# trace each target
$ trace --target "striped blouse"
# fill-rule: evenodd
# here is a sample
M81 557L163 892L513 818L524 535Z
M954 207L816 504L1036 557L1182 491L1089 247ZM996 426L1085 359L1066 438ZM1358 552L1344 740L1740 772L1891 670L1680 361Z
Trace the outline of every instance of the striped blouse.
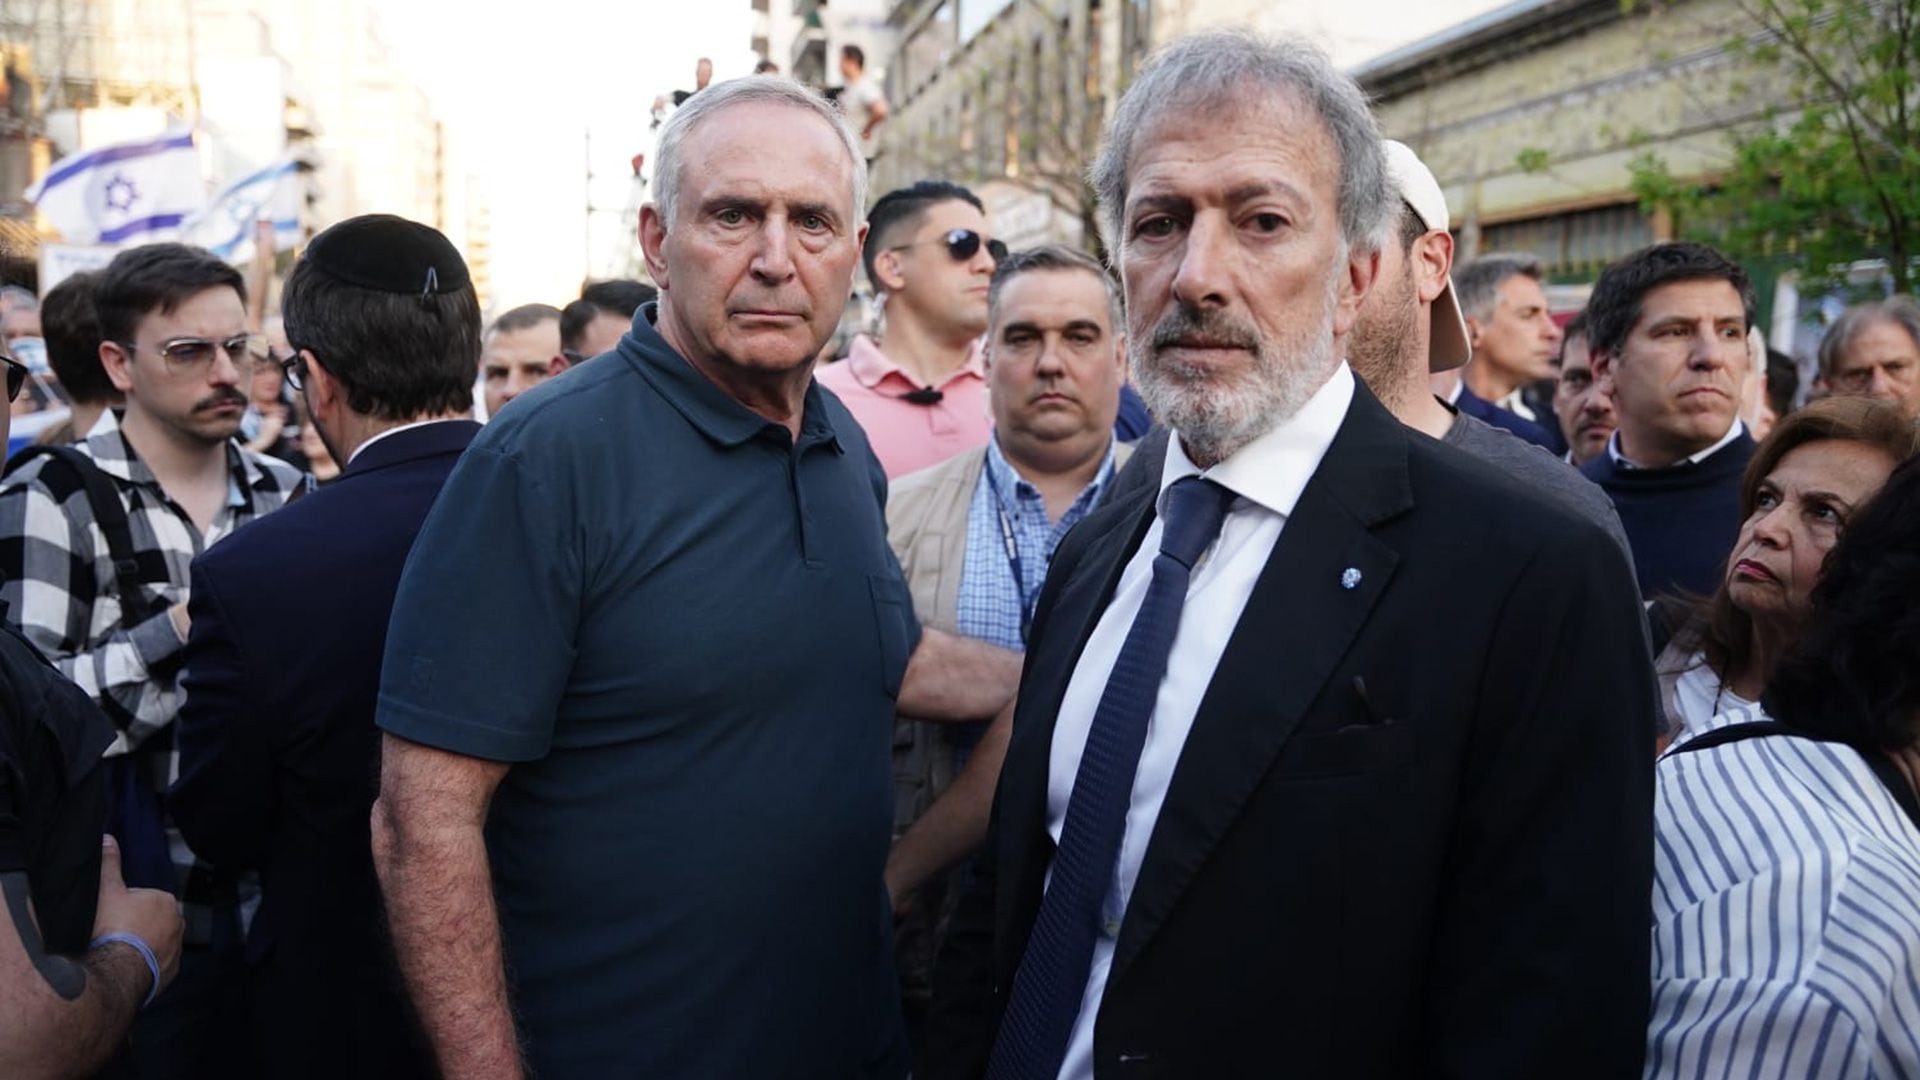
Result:
M1920 834L1859 754L1846 746L1770 735L1662 759L1657 766L1652 1010L1646 1077L1920 1078ZM1754 707L1728 710L1701 730L1766 718Z

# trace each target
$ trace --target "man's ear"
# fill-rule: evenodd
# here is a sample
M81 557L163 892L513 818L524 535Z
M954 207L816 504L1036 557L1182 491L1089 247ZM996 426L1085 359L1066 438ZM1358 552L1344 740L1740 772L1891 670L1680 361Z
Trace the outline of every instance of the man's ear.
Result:
M903 271L904 260L898 251L881 251L873 260L874 273L878 280L872 283L878 290L895 294L905 287L906 283Z
M133 387L129 369L132 359L125 347L118 342L102 341L98 347L98 355L104 369L115 389L124 394Z
M1350 331L1357 321L1359 309L1376 282L1382 258L1377 249L1363 252L1355 249L1349 252L1345 273L1339 283L1339 293L1336 299L1334 321L1336 334L1344 334Z
M1612 353L1591 348L1589 356L1589 363L1595 388L1598 392L1609 397L1613 395L1615 387L1616 358Z
M1481 339L1483 328L1479 320L1474 316L1463 312L1463 316L1468 332L1470 351L1479 351L1481 344Z
M664 292L669 286L667 267L663 251L667 228L656 204L649 201L641 207L639 225L639 239L643 255L651 275L658 289Z
M1437 230L1425 234L1415 242L1411 255L1416 271L1416 291L1420 303L1433 303L1448 286L1453 253L1453 239L1449 233Z
M344 389L338 380L318 359L311 351L302 349L299 353L305 368L303 383L308 399L310 411L316 413L334 407L344 395Z
M567 370L572 365L564 354L556 354L550 357L547 373L549 377L557 376Z

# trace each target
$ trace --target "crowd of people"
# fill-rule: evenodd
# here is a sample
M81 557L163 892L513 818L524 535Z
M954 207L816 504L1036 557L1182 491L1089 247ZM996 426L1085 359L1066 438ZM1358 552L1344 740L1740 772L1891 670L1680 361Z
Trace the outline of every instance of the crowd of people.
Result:
M462 256L432 227L381 214L341 221L307 243L268 317L258 284L201 249L153 243L35 297L2 293L9 399L30 382L20 339L41 340L72 414L9 462L0 490L0 1076L559 1077L1902 1076L1920 1061L1920 307L1900 296L1852 308L1830 328L1806 394L1758 339L1748 273L1709 245L1661 242L1608 265L1578 314L1552 311L1537 259L1495 252L1457 261L1445 195L1413 149L1381 137L1359 88L1309 45L1216 31L1166 47L1121 98L1091 171L1113 266L1059 245L1008 251L968 188L937 177L868 200L865 135L838 107L774 72L696 87L665 120L639 238L653 283L593 282L566 306L521 305L485 324ZM881 300L878 325L826 358L858 271Z

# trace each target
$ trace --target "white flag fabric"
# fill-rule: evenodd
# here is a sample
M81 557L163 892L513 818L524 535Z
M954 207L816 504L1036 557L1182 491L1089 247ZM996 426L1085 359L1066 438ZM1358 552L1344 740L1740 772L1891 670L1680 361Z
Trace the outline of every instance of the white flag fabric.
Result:
M154 139L109 145L62 158L25 194L68 243L116 245L170 238L187 218L204 207L206 190L190 129L174 129Z
M235 266L251 262L255 256L255 222L264 219L273 223L276 251L292 250L300 241L303 198L296 162L286 157L227 185L204 210L182 225L182 241L204 247Z

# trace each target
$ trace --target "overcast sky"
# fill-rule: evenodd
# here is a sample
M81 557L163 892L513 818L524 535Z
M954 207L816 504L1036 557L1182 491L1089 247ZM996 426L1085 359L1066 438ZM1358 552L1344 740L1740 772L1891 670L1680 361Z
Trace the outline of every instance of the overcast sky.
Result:
M695 59L712 56L717 80L749 74L756 59L750 48L752 14L748 0L541 0L512 9L512 19L497 18L492 6L449 7L437 0L376 0L394 56L432 95L468 167L480 177L492 212L492 273L496 310L535 301L559 304L576 295L585 264L585 132L592 127L596 205L621 206L629 189L630 157L651 147L648 111L655 95L691 85ZM1503 0L1375 0L1356 6L1341 0L1213 0L1207 5L1231 20L1303 32L1331 47L1337 60L1348 64L1498 6ZM595 215L596 247L605 251L623 229L617 213Z
M384 0L378 6L394 56L428 90L486 193L492 212L492 275L497 309L534 301L561 304L576 295L584 269L585 132L593 130L597 204L622 202L631 155L648 148L648 109L656 94L691 85L695 58L712 56L717 80L750 73L755 58L750 49L751 13L747 0L649 0L621 3L545 0L514 7L511 21L492 16L500 7L448 7L433 0ZM593 227L603 232L619 232L618 216L597 215Z

